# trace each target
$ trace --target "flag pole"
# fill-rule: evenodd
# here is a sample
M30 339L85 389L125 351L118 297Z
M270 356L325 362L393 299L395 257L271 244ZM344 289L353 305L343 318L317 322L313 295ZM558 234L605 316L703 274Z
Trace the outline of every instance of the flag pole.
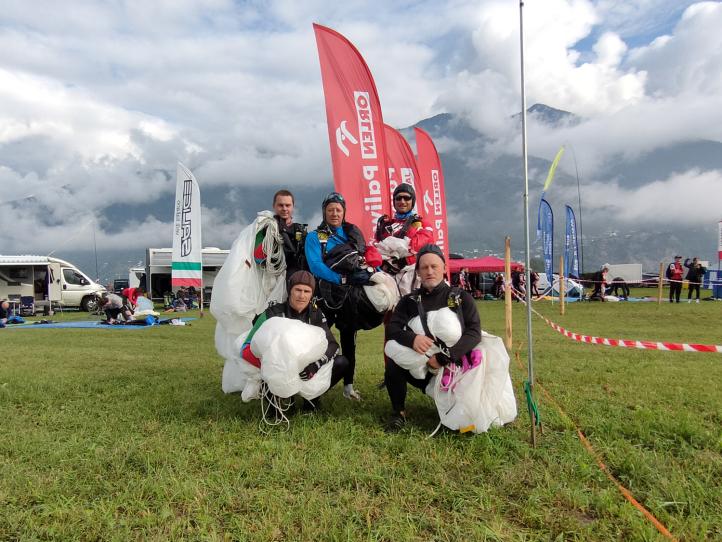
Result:
M580 267L579 272L580 276L584 272L584 268L583 247L583 229L582 206L580 185L579 172L574 147L571 145L569 145L572 151L574 161L578 193L579 219L579 235L580 247L581 251L580 256Z
M524 1L520 0L519 5L520 25L520 57L521 79L522 150L523 162L524 188L523 198L524 210L525 262L527 330L528 349L528 382L527 401L530 413L531 423L531 438L532 446L536 446L536 425L538 421L535 414L536 410L533 403L534 389L533 349L531 291L530 262L529 210L528 164L527 145L526 106L525 83L523 13Z

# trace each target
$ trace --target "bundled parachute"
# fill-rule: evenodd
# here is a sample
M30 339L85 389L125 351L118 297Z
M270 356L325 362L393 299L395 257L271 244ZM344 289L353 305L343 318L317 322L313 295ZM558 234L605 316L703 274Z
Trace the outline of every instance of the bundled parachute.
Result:
M374 245L381 255L384 261L400 260L411 255L410 246L410 239L407 237L401 238L389 236ZM394 276L395 281L402 296L403 295L410 293L416 285L415 265L411 264L402 268Z
M229 255L214 281L210 310L216 319L215 345L218 352L227 361L224 367L222 388L225 393L245 390L248 378L254 376L252 369L258 370L240 358L240 347L251 328L254 317L266 309L270 301L281 302L285 295L285 259L277 223L270 211L261 211L252 223L242 230L232 246ZM256 263L253 253L256 236L259 232L264 232L263 244L266 260L263 265Z
M382 272L376 272L369 278L370 284L363 287L365 294L378 313L383 313L394 308L398 302L400 297L398 288L393 278L389 274Z
M485 432L492 426L501 426L515 420L517 413L516 403L509 371L509 357L501 338L494 336L482 331L482 341L465 358L462 367L451 364L444 367L430 380L425 392L434 399L442 424L450 429L480 433Z
M272 394L282 398L288 398L298 393L307 400L312 400L326 392L330 386L333 363L331 360L323 365L313 377L306 381L301 380L299 374L306 366L320 359L326 351L328 343L323 329L297 320L274 317L265 321L253 336L251 343L251 350L261 361L260 375Z
M427 324L431 333L450 347L456 345L462 334L461 324L455 311L449 308L443 308L436 311L427 312ZM426 363L428 360L427 356L402 345L394 340L388 340L385 346L385 352L387 356L395 361L397 365L408 370L414 378L423 379L428 371ZM425 335L419 315L410 320L408 325L411 330L418 335ZM440 353L441 349L435 344L427 352L429 356Z
M428 383L426 393L434 399L442 425L454 430L471 431L478 433L487 431L491 426L499 426L513 421L517 414L516 403L509 371L509 356L501 339L482 331L482 341L468 354L463 358L461 367L452 363L441 369ZM461 325L457 313L448 308L427 312L427 323L430 333L449 347L455 346L462 334ZM393 340L386 342L385 353L399 366L410 371L414 378L422 379L428 374L427 357ZM408 326L415 334L425 335L419 316L410 320ZM434 344L427 352L430 356L440 352L440 348Z

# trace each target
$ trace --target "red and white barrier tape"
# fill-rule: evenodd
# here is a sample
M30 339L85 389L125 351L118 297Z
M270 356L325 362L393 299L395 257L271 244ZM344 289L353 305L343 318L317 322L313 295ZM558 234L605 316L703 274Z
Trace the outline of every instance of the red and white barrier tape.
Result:
M536 310L532 309L532 311L545 321L552 328L566 337L579 342L609 346L666 351L704 352L713 353L722 353L722 345L712 345L681 343L661 342L618 339L612 339L593 336L583 335L569 331L540 314Z
M532 307L532 312L541 318L553 329L566 337L579 342L609 346L666 351L702 352L711 353L722 353L722 345L712 345L681 343L663 342L616 339L584 335L572 332L555 323L544 316ZM521 297L520 301L526 305L525 298ZM520 292L516 292L521 296L524 295Z

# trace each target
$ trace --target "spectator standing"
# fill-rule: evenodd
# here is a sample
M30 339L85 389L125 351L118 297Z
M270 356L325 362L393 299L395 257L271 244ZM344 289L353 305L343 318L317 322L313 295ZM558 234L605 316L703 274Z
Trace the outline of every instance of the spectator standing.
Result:
M706 268L704 268L698 258L694 257L691 262L689 258L686 259L684 263L684 267L688 268L686 279L688 280L688 303L691 303L692 295L695 290L696 292L696 303L699 303L700 295L700 287L704 276L706 272Z
M675 301L679 304L682 287L683 275L684 271L681 260L682 260L682 255L676 255L673 262L668 267L666 275L670 282L670 295L669 299L670 303Z
M531 295L539 298L540 294L538 290L539 274L535 271L531 269L530 275L531 289Z

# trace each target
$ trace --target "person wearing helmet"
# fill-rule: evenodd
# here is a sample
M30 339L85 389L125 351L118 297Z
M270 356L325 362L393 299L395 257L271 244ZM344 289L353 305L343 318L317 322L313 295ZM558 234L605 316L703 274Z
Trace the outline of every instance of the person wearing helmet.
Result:
M407 183L401 183L394 189L392 200L394 211L393 218L385 214L378 219L375 235L376 244L380 243L391 236L408 242L408 255L400 258L396 257L384 258L381 269L395 277L400 290L401 296L408 293L414 288L415 274L409 270L410 280L404 280L404 269L416 264L416 255L421 247L434 243L433 228L428 224L415 212L416 196L414 187ZM384 348L387 341L388 326L391 316L391 310L384 317ZM384 362L386 366L390 361L388 357L384 352ZM383 380L378 385L379 389L385 385Z
M394 189L392 201L394 209L393 217L384 215L378 219L375 235L375 242L380 242L389 237L396 237L402 239L408 239L410 255L403 258L392 258L383 262L382 269L391 275L395 275L408 265L415 265L416 255L421 247L430 243L434 243L433 228L427 223L415 212L416 196L414 187L407 183L401 183Z
M353 386L355 369L356 333L359 328L356 313L358 296L363 295L362 286L368 284L374 267L380 265L380 261L366 262L367 247L363 235L359 227L345 221L346 201L339 192L331 192L322 202L322 221L318 228L307 235L305 246L306 261L312 274L318 279L318 292L321 297L321 306L328 319L339 329L342 354L349 360L349 369L344 377L344 397L360 401L360 396Z

